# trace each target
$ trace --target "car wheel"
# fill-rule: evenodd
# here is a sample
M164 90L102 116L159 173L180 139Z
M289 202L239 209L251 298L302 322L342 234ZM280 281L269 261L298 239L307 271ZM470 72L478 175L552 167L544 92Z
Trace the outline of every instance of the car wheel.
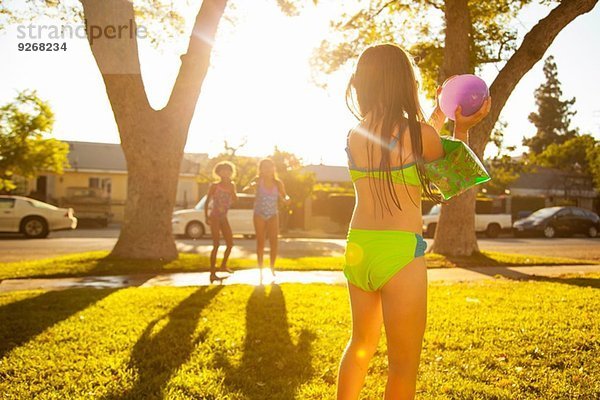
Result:
M486 230L486 236L490 238L497 238L499 235L501 231L501 229L500 225L493 223L489 225L488 226Z
M588 232L587 233L590 238L594 238L598 237L598 230L595 226L591 226L588 230Z
M545 227L543 233L546 238L554 238L556 235L556 230L552 225L551 227L550 225Z
M23 220L21 224L21 232L28 238L44 238L48 236L49 232L47 222L43 218L39 217L28 217Z
M433 238L435 235L435 233L437 225L436 223L430 223L427 227L425 234L427 238Z
M198 239L202 238L205 234L205 228L203 224L199 222L195 221L191 221L186 227L186 236L191 239Z

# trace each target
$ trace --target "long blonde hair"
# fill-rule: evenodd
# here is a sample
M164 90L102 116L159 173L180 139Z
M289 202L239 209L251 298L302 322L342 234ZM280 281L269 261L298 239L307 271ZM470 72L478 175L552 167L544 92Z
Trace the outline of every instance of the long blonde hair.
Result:
M418 97L418 84L416 80L413 61L406 51L394 44L381 44L368 47L359 57L355 70L347 86L346 95L346 105L358 120L363 120L367 114L373 115L373 121L381 122L380 162L378 166L373 165L373 141L366 149L369 168L386 171L384 180L369 178L370 186L376 188L371 192L378 197L381 205L391 213L388 194L396 208L402 209L391 175L390 148L387 144L396 128L401 134L408 127L418 176L424 193L427 197L436 202L440 201L439 196L433 193L424 167L423 148L420 123L425 121ZM399 151L402 155L402 140L398 140ZM375 128L372 121L369 130Z

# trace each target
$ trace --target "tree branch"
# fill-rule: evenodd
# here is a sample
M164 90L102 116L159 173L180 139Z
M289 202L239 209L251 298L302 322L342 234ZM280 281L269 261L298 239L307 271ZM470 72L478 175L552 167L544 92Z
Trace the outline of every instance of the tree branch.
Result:
M489 139L492 130L508 98L520 80L543 56L558 34L577 17L592 10L599 0L564 0L544 18L537 23L526 35L522 43L499 73L490 88L490 93L493 99L492 107L489 115L477 126L471 131L471 142L476 153L481 156Z
M424 0L424 4L425 3L439 10L443 11L443 6L436 2L432 0Z
M190 39L187 53L181 56L181 66L168 102L166 109L176 109L177 118L191 118L195 108L202 84L210 63L210 56L217 28L228 0L204 0L197 15Z
M104 80L108 97L120 132L127 131L126 127L134 123L134 116L146 111L151 111L151 107L147 99L141 75L137 41L137 29L132 2L125 0L81 0L87 27L86 32L92 53ZM100 32L111 32L110 36ZM120 27L126 27L117 33Z

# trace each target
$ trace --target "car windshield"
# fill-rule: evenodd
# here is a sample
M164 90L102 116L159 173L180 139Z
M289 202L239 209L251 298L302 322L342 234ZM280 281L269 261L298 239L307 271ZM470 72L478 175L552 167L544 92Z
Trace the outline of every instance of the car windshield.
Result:
M441 209L441 205L439 204L435 204L430 210L428 214L431 215L435 215L439 214Z
M27 201L33 206L39 208L41 208L53 210L57 210L58 208L52 205L39 201L32 199L28 199Z
M200 210L200 211L204 209L204 205L206 201L206 196L203 196L202 198L197 204L194 208L196 210Z
M556 213L560 208L561 207L552 207L548 208L544 208L536 211L526 218L531 219L541 219L549 217Z

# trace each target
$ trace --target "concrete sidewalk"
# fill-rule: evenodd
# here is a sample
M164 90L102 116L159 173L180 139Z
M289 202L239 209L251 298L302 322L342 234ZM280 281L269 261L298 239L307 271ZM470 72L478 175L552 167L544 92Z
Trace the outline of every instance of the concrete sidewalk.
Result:
M25 290L60 290L76 288L114 288L137 287L170 286L177 287L210 285L208 272L196 273L146 274L117 276L97 276L70 278L32 279L8 279L0 282L0 293L4 293ZM600 272L600 265L567 265L561 266L501 267L457 268L441 268L428 270L428 277L430 282L436 282L443 281L448 282L477 281L501 277L518 280L537 279L541 277L554 277L566 274L575 274L579 275L595 272ZM262 284L279 283L310 283L343 284L347 283L342 271L277 271L275 277L271 276L270 269L264 268ZM237 270L227 278L213 284L242 284L257 285L261 284L260 273L259 269ZM220 273L223 277L228 274Z

